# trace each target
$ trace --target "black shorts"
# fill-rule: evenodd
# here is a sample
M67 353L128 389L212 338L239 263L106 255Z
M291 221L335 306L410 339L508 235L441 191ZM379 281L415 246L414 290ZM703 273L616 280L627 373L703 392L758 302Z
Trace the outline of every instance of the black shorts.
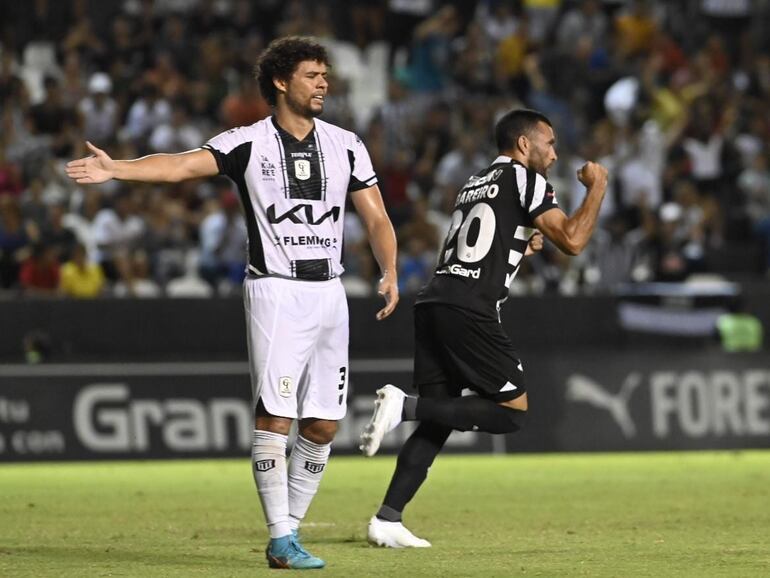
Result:
M438 304L421 304L414 307L415 338L414 384L422 394L428 391L435 392L437 387L445 387L448 396L460 396L463 389L469 388L482 396L498 403L515 399L526 392L524 374L518 355L499 322L485 318L470 311L448 305Z

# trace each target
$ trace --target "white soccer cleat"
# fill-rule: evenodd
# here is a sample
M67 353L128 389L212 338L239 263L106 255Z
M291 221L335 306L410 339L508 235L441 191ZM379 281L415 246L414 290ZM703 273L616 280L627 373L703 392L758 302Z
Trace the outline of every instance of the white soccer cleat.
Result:
M368 529L368 542L373 545L391 548L428 548L432 546L429 541L417 537L413 534L400 522L392 522L381 520L374 515L369 522Z
M396 427L402 421L401 417L406 394L395 386L388 384L376 391L377 396L373 416L361 435L360 439L361 443L360 448L365 456L370 457L376 454L385 435Z

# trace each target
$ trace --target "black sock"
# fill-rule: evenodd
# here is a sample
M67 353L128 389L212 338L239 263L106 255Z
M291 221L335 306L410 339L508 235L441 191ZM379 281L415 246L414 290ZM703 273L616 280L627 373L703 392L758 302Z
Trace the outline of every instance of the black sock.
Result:
M518 410L501 406L493 401L475 396L468 396L456 398L446 399L416 398L416 419L423 421L430 421L440 425L461 431L479 431L496 434L512 433L517 431L523 427L526 411Z
M419 425L404 445L398 455L397 465L383 502L383 506L377 514L378 518L390 521L401 521L401 515L408 502L412 499L426 478L428 470L449 436L452 430L434 423L425 423Z

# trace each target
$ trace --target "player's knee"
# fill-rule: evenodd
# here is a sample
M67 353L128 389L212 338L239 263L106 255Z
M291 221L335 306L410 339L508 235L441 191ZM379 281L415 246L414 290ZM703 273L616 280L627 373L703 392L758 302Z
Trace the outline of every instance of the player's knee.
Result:
M288 435L290 431L291 425L293 420L287 418L272 416L257 416L255 420L255 429L259 431L266 431L276 433L283 435Z
M528 405L527 394L525 393L520 396L514 399L499 403L500 406L512 409L526 412L528 409Z
M338 422L329 420L311 419L307 419L300 422L300 435L311 442L318 444L324 444L331 443L338 429Z

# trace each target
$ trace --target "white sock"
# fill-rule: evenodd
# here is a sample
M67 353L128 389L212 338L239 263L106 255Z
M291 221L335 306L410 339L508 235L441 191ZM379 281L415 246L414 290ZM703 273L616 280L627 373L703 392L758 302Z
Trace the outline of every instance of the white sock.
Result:
M331 443L323 444L317 444L298 435L289 459L288 472L288 485L289 521L291 529L297 529L305 516L312 500L316 494L330 454Z
M259 430L254 430L252 453L252 470L268 528L271 538L276 538L290 534L288 489L286 456L287 436L281 434Z

